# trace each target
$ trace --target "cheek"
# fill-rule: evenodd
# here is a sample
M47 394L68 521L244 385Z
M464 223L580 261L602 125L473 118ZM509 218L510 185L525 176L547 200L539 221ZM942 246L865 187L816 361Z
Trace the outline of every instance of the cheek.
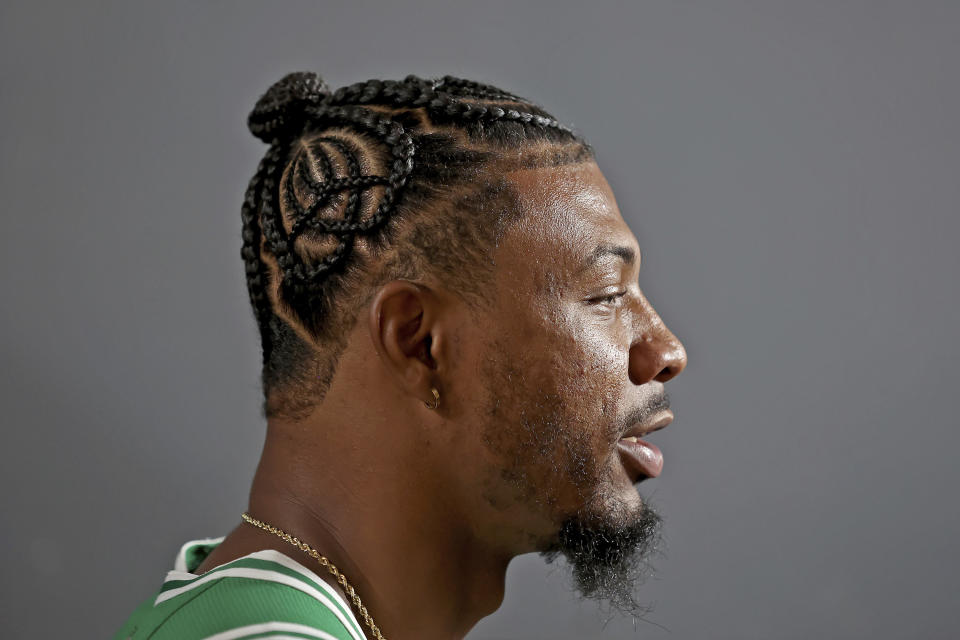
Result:
M624 382L628 380L627 359L623 349L580 325L567 324L554 327L542 348L542 356L536 360L539 371L539 387L555 397L563 434L553 458L578 485L591 486L598 482L598 477L609 464L610 457L616 455L616 443L622 427L617 418L623 407Z
M617 416L622 404L625 387L629 383L628 366L628 351L622 343L623 330L610 324L614 320L584 319L583 313L555 307L551 310L531 309L532 313L515 316L503 324L499 335L484 353L488 357L496 353L501 363L494 379L502 392L513 396L514 405L524 405L542 416L552 414L555 429L580 442L579 449L584 449L583 440L591 440L597 453L616 445L610 438L618 433Z
M480 383L480 458L484 460L482 492L487 503L501 510L513 504L541 504L551 513L566 513L578 507L609 474L610 459L615 453L619 425L616 418L620 402L625 366L615 347L571 323L558 321L527 330L519 319L511 327L511 335L502 332L489 340L483 350L478 375Z
M549 363L550 370L555 373L564 396L570 399L571 404L586 415L596 419L602 416L612 420L618 407L625 385L629 380L629 361L628 350L616 339L582 323L562 325L556 333Z

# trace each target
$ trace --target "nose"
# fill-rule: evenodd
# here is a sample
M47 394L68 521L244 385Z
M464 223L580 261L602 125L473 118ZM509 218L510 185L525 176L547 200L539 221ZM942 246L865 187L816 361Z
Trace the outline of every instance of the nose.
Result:
M642 312L637 314L636 331L636 338L630 348L629 375L633 384L642 385L654 380L662 383L673 379L686 367L687 359L685 348L678 338L670 331L648 301L644 298L641 306Z

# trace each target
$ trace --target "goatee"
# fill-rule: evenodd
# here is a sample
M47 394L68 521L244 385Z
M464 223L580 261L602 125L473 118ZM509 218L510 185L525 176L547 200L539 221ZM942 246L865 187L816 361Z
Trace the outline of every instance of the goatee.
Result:
M649 607L641 604L635 599L635 590L653 571L648 559L660 548L662 518L644 502L638 511L628 512L622 507L600 519L579 514L570 517L563 522L554 543L541 553L549 564L562 555L570 566L576 587L582 597L604 602L623 613L630 615L641 615L649 611Z

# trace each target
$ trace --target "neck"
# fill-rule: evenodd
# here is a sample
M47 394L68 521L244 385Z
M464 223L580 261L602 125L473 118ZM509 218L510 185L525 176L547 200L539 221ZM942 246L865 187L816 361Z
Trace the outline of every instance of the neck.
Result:
M482 618L494 612L502 603L509 554L481 543L444 484L433 472L421 448L397 446L358 446L355 432L352 442L332 442L341 431L324 425L310 424L310 432L330 434L327 441L311 447L290 436L291 430L271 425L264 451L251 491L249 512L254 516L303 540L334 563L353 587L387 640L462 638ZM307 566L315 561L291 545L286 553ZM373 637L357 610L353 610L368 636ZM318 574L330 575L318 565Z

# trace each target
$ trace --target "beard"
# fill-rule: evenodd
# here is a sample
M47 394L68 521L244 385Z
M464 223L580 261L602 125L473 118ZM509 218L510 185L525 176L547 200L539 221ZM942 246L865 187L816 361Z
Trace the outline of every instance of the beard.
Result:
M525 352L511 349L494 338L486 350L488 356L480 370L489 395L481 409L483 443L498 461L487 474L482 493L489 504L499 511L520 504L550 522L549 533L543 529L529 535L534 547L549 564L562 556L571 569L576 589L582 597L605 603L627 615L641 615L650 609L635 600L635 589L653 572L648 558L659 550L661 539L661 518L644 499L626 502L614 479L615 443L629 426L644 419L667 400L659 398L619 419L606 403L593 415L564 412L580 405L562 390L576 388L587 396L589 391L571 381L547 383L549 376L528 374L536 369ZM578 362L568 353L569 371L578 370ZM607 449L606 458L598 456L598 439ZM593 395L603 397L602 389L596 389ZM536 380L525 387L523 380Z
M635 598L635 590L654 572L648 558L660 550L662 518L643 499L639 507L631 509L621 503L607 504L599 514L591 512L590 506L564 520L553 543L540 553L549 564L562 556L571 570L575 587L582 598L604 603L624 614L640 616L649 612L649 606L639 603Z

